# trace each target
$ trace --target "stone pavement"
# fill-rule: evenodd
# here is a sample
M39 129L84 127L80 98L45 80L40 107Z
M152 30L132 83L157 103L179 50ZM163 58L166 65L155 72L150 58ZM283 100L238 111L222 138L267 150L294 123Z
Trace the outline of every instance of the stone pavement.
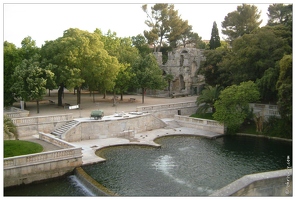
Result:
M30 116L38 116L73 113L73 118L78 118L81 120L88 119L92 110L100 109L104 111L105 116L121 112L129 112L136 111L137 107L150 105L174 103L193 101L196 101L197 96L182 97L176 98L161 98L145 96L144 104L142 104L142 95L123 95L123 101L119 100L115 106L113 106L113 96L110 95L104 100L101 95L96 94L94 99L88 92L82 93L81 100L81 109L75 110L69 110L68 108L58 107L56 103L54 105L48 101L51 100L57 103L57 90L51 92L51 96L46 96L42 102L40 102L40 112L37 114L36 102L28 102L26 109L30 111ZM70 142L76 147L82 147L83 159L82 157L83 164L90 164L103 161L105 160L95 155L95 152L99 149L110 146L115 145L130 144L160 146L153 141L158 137L172 135L194 135L206 137L217 137L221 135L219 134L207 131L183 127L172 127L168 126L164 128L140 133L136 133L134 138L130 140L123 138L112 138L102 139L86 140L78 142ZM37 135L32 137L20 138L21 139L36 142L40 144L44 147L44 151L48 151L60 149L60 148L46 142L39 140ZM76 105L76 96L71 92L65 91L63 102L68 103L72 105ZM161 119L166 123L174 119ZM136 99L133 103L129 101L130 97ZM14 105L18 107L18 104Z

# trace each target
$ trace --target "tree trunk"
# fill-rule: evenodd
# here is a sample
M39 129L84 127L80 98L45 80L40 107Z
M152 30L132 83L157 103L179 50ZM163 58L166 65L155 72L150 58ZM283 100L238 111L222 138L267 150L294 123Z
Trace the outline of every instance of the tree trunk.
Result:
M77 105L80 105L81 103L81 87L79 87L81 86L77 87Z
M39 113L39 100L37 100L37 113Z
M95 94L93 90L93 101L95 104Z
M50 96L50 88L49 91L49 95L47 96Z
M63 106L62 103L63 92L64 88L64 84L61 84L58 90L58 106Z
M106 99L106 90L104 90L103 99Z
M119 100L123 101L123 93L121 91L121 99Z
M144 98L145 92L145 88L142 88L142 104L144 104Z
M116 106L116 92L114 90L113 95L113 106Z

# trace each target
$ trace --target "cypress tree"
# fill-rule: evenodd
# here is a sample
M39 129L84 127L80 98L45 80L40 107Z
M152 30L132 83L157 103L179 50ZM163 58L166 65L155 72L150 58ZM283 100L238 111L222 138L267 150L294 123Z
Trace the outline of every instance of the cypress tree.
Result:
M210 42L210 49L216 49L216 48L221 46L219 34L216 22L214 21L212 29L211 37Z

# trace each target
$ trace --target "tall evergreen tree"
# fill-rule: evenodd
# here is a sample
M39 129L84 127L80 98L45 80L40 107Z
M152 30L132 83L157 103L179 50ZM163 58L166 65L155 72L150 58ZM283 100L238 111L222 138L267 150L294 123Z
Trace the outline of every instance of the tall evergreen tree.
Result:
M261 12L258 12L258 8L254 5L242 4L243 5L237 7L237 10L227 14L227 16L225 16L224 21L220 24L222 24L222 33L228 37L227 40L231 42L245 34L249 34L253 31L259 28L259 27L262 22L262 20L260 20L260 16Z
M211 37L210 42L210 49L216 49L216 48L221 46L220 40L219 33L217 26L216 21L214 21L212 29Z

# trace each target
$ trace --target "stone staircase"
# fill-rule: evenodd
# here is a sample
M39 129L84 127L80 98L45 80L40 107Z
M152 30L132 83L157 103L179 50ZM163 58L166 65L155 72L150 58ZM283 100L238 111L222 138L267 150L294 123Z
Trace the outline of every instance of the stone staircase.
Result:
M72 120L68 122L64 125L56 129L52 132L50 133L58 137L59 138L61 138L61 135L69 130L73 127L77 125L79 122L80 121Z
M169 129L178 128L181 126L177 123L179 122L177 122L173 119L161 119L167 126L164 128Z

